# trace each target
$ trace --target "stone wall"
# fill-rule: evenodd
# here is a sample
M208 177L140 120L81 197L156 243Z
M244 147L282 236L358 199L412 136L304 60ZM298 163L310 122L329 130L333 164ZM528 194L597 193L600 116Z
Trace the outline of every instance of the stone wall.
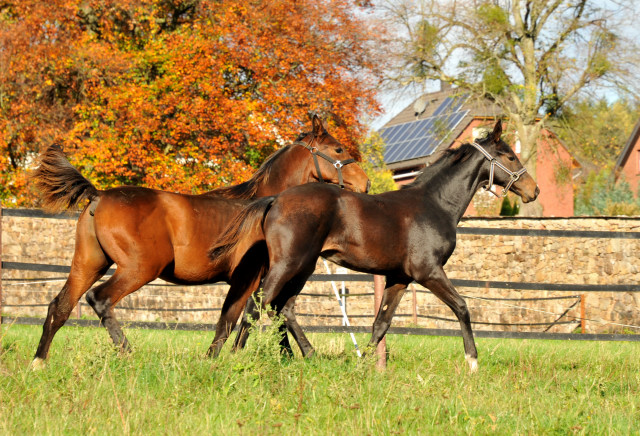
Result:
M598 285L640 283L640 273L636 253L640 253L640 239L599 239L566 237L480 236L459 234L457 248L445 269L451 279ZM458 288L466 298L476 330L544 331L550 323L567 311L561 322L572 322L551 327L551 332L570 332L579 327L580 307L580 293L564 292ZM118 314L121 320L170 321L215 323L228 288L225 284L189 287L169 285L159 279L124 299L119 305ZM6 262L26 262L63 265L70 265L73 253L75 234L75 219L33 218L2 216L2 260ZM6 269L2 271L3 315L45 317L46 307L62 286L66 274L12 270ZM640 326L640 293L585 292L586 332L604 332L639 331L628 326ZM460 222L465 227L639 232L640 219L610 218L532 219L518 218L492 219L470 218ZM452 313L441 301L414 283L407 292L394 318L394 325L440 328L459 328ZM298 320L304 325L341 325L340 310L333 293L331 282L309 282L303 292L316 295L301 295L297 302ZM370 326L373 318L373 282L348 282L344 285L349 295L346 304L351 324ZM92 317L92 310L83 302L73 316ZM326 274L325 265L320 260L315 274ZM336 273L336 265L330 265L331 272ZM339 290L343 283L335 282ZM541 297L547 300L530 300Z

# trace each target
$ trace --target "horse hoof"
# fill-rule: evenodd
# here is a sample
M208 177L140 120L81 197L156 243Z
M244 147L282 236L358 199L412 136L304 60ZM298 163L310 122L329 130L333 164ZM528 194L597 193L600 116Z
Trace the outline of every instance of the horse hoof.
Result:
M29 366L29 369L33 371L39 371L45 368L46 364L45 360L41 358L34 358L34 359Z
M478 365L477 358L476 358L469 356L465 356L466 359L469 366L470 372L471 373L476 373L478 370Z

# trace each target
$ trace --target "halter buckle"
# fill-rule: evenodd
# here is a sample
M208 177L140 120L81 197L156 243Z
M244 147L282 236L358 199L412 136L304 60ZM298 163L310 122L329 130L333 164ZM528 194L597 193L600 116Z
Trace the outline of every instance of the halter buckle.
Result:
M337 169L339 169L343 167L344 166L342 162L339 160L338 160L334 162L333 166Z

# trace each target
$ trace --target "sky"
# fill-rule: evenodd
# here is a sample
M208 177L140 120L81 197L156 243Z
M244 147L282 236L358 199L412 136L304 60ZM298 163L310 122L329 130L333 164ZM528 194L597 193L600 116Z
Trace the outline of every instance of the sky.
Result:
M421 90L414 88L405 88L405 89L389 91L380 91L379 98L385 113L368 121L369 126L374 130L378 130L421 95ZM630 26L624 29L618 29L628 38L632 38L637 41L640 40L640 26ZM611 102L616 100L620 97L615 91L602 89L601 95ZM426 92L434 92L440 90L440 84L436 81L432 81L425 86ZM594 0L594 4L605 7L610 7L618 2L618 0ZM640 0L636 0L632 4L636 10L634 16L640 16Z

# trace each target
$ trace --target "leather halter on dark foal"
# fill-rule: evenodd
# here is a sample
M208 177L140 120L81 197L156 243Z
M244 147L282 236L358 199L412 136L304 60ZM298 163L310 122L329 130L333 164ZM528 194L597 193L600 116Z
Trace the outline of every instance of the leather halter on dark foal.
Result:
M488 152L479 144L472 141L471 145L483 154L490 162L490 174L488 183L483 187L485 191L487 191L493 194L498 198L505 197L511 187L520 177L523 174L527 171L524 166L517 172L512 171L507 168ZM491 190L493 183L495 168L496 166L503 170L510 176L510 180L503 190L500 196L495 191Z
M314 137L310 144L300 141L296 141L292 144L302 146L308 149L312 154L314 163L320 182L325 182L324 178L323 178L318 160L318 156L326 160L330 163L336 168L338 176L338 184L341 188L345 188L344 187L343 177L341 168L351 163L357 162L353 158L347 159L343 161L336 160L318 150L317 147L311 145L316 139Z

